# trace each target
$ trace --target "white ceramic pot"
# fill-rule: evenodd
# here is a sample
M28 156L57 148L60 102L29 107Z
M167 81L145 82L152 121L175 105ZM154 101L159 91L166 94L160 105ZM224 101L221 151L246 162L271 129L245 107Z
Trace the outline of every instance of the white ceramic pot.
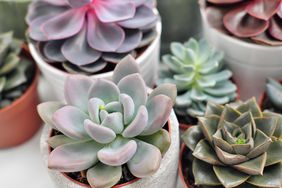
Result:
M227 35L211 27L207 21L203 7L201 11L204 31L204 35L208 41L218 49L223 51L225 54L225 61L228 68L230 68L233 73L234 79L239 89L240 98L245 100L253 96L258 98L260 94L264 91L265 83L265 78L270 77L281 79L282 77L282 46L278 47L274 47L250 43L241 40Z
M158 68L160 52L160 40L162 28L160 20L157 24L157 35L153 42L149 45L145 51L136 59L139 66L141 70L141 73L148 87L152 87L155 85L157 78L158 72ZM53 91L59 100L63 99L63 93L64 83L68 73L60 70L56 68L45 62L38 52L33 44L29 43L29 48L32 55L41 71L43 75L51 86ZM105 73L97 74L90 77L94 78L100 78L111 79L113 71Z
M169 149L162 159L161 165L158 171L153 175L151 177L140 179L131 183L132 184L127 184L123 186L118 186L118 188L175 188L176 186L177 175L179 152L179 124L176 117L174 112L172 110L169 120L170 126L171 144ZM71 180L67 178L61 173L57 171L48 170L49 174L55 185L59 188L84 188L88 186L80 185ZM40 145L43 158L47 171L47 164L49 153L49 147L47 143L48 138L51 130L46 126L45 126L42 133Z

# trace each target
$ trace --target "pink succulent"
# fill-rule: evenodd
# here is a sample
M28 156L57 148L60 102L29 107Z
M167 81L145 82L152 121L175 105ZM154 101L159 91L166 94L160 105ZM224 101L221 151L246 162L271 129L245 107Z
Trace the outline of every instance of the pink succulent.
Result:
M222 26L224 30L239 38L249 38L256 42L275 46L282 45L282 0L206 0L208 7L206 11L207 12L207 16L212 25L217 27Z
M105 68L108 62L116 63L124 56L139 48L146 46L154 39L155 27L158 17L153 11L155 4L154 0L62 0L39 0L33 2L30 6L26 20L29 25L29 37L40 46L42 55L50 62L63 62L63 66L70 72L81 72L93 73Z

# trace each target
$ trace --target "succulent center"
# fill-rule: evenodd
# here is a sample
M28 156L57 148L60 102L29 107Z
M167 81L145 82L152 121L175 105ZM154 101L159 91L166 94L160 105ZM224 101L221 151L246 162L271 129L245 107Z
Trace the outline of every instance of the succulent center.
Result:
M236 144L243 145L241 144L246 144L246 139L242 138L238 138L236 141Z
M102 110L104 110L106 109L105 105L100 105L99 108L100 112Z

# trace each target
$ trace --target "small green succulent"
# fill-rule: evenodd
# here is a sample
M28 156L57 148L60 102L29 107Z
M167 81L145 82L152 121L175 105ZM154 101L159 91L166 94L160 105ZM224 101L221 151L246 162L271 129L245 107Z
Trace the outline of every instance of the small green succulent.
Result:
M282 115L267 111L261 112L254 98L244 103L239 102L235 105L227 105L223 106L209 102L204 117L199 117L199 125L189 128L182 136L183 140L186 145L192 152L193 157L192 162L192 170L196 185L203 186L223 186L229 188L237 187L242 188L269 187L282 188L282 144L281 140L282 130Z
M116 66L113 76L113 82L102 79L93 80L88 77L80 75L73 75L68 77L65 84L65 94L66 104L59 102L47 102L39 105L38 108L39 113L43 120L54 129L62 133L61 135L55 135L50 138L48 142L54 150L50 153L48 168L62 172L71 172L86 171L87 180L92 187L99 188L107 188L115 185L120 181L122 174L122 168L125 164L135 177L142 178L150 176L158 170L163 156L170 146L170 135L163 127L166 123L171 112L176 96L176 87L171 84L165 84L158 87L149 95L144 81L140 74L139 68L134 60L131 56L127 56Z
M31 79L32 74L31 70L32 64L26 59L19 56L20 55L22 42L18 40L13 38L13 32L8 32L0 35L0 109L5 107L9 105L16 99L20 97L24 92L28 86Z
M267 80L266 89L266 93L269 100L271 104L269 105L273 105L272 107L280 111L282 110L282 85L277 81L271 78L268 78Z
M228 70L223 68L223 53L217 51L204 40L200 40L199 42L192 38L187 42L183 44L175 42L171 43L171 50L172 54L164 55L162 59L163 65L160 76L160 83L171 83L176 84L178 91L178 95L176 101L176 113L179 115L194 117L203 115L206 108L207 101L211 101L220 104L224 104L233 101L237 96L236 92L237 88L230 80L232 73Z

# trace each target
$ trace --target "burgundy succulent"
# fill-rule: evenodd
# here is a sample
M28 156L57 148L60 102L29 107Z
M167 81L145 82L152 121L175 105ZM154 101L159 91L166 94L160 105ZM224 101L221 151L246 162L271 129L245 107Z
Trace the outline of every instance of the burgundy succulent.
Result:
M155 38L155 27L158 17L154 12L155 0L58 0L39 0L33 2L30 6L26 20L29 25L29 36L37 45L38 49L43 57L49 62L62 62L65 69L70 72L82 72L90 74L97 72L105 68L108 62L115 63L119 62L121 58L130 53L149 44Z
M225 30L239 38L249 38L256 42L274 46L282 45L282 0L206 0L208 8L206 9L207 17L209 21L213 26L217 27L221 27Z

